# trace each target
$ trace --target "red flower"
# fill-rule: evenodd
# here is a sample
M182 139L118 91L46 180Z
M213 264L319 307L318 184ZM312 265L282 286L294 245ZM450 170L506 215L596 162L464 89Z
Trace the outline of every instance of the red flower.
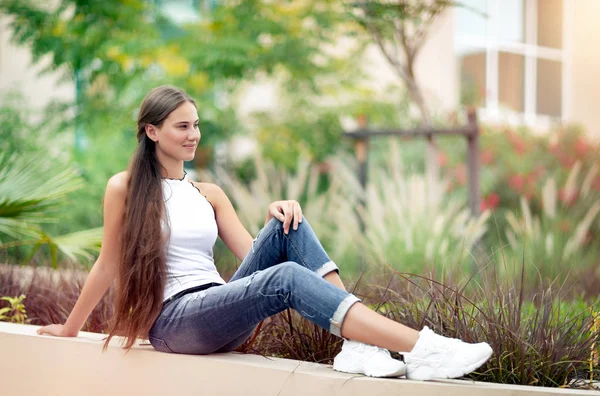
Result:
M576 154L576 156L580 158L586 156L589 150L589 146L587 144L582 138L579 138L575 144L574 150Z
M561 202L567 206L571 206L577 201L578 197L578 192L574 191L569 194L566 193L568 192L564 189L560 189L559 192L559 198Z
M564 168L567 169L571 168L575 163L576 162L576 158L570 156L565 154L561 153L557 155L559 161Z
M461 185L466 185L467 181L467 172L466 165L464 164L458 164L455 169L455 178L458 184Z
M437 162L440 167L443 167L447 165L448 161L448 156L445 152L441 151L440 150L437 154Z
M526 199L530 201L535 197L535 191L530 187L527 191L523 192L525 193L523 194Z
M526 144L523 138L511 130L510 129L507 133L509 142L510 142L516 152L516 153L520 155L525 153L527 150Z
M486 149L481 152L480 156L481 164L484 165L489 165L493 163L494 161L494 152L490 149Z
M508 183L509 185L515 192L520 193L522 192L525 184L525 180L524 177L518 174L515 174L509 178Z
M513 142L513 147L519 156L525 153L526 151L526 146L524 142L525 141L519 140Z
M493 210L493 209L497 208L500 202L500 198L498 194L496 193L492 193L483 199L480 206L482 211L489 209Z
M530 190L535 190L535 185L541 175L543 174L544 170L538 166L535 170L524 175L525 181Z

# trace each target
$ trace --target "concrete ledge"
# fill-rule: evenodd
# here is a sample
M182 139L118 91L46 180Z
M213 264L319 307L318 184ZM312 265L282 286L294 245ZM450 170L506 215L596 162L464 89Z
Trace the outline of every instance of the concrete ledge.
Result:
M101 349L103 335L83 332L76 338L59 338L36 335L37 326L11 324L0 322L0 370L2 381L0 394L4 396L42 396L149 395L282 395L379 395L400 395L497 396L579 395L598 396L599 392L490 384L456 380L422 382L403 379L377 379L334 372L330 366L290 360L232 353L203 356L180 355L160 353L147 344L136 345L127 355L119 346L119 340L115 340L104 354Z

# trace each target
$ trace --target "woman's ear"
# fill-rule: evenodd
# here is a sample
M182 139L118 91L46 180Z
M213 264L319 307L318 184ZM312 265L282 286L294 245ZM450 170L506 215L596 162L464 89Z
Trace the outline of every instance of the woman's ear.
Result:
M145 126L145 130L146 134L152 141L157 142L158 140L158 132L157 128L154 125L148 124Z

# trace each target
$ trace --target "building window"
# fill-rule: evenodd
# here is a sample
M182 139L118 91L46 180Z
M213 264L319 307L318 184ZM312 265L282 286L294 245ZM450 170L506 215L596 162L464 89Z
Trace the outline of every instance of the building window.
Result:
M559 0L463 0L455 12L455 47L458 63L461 104L478 106L483 118L492 121L524 123L547 123L565 119L565 56L564 21L569 1Z

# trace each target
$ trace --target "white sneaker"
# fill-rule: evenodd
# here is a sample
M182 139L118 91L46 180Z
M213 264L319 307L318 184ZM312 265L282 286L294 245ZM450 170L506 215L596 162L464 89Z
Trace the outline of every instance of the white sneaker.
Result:
M410 379L423 380L428 380L436 378L459 378L477 369L489 359L493 352L491 348L487 343L469 344L457 339L448 338L436 334L427 327L424 327L416 344L411 352L403 354L407 370L406 376Z
M372 377L398 377L406 374L406 365L402 361L392 358L389 351L378 347L354 341L345 340L343 344L341 352L334 358L333 369L337 371L356 374L362 374Z

